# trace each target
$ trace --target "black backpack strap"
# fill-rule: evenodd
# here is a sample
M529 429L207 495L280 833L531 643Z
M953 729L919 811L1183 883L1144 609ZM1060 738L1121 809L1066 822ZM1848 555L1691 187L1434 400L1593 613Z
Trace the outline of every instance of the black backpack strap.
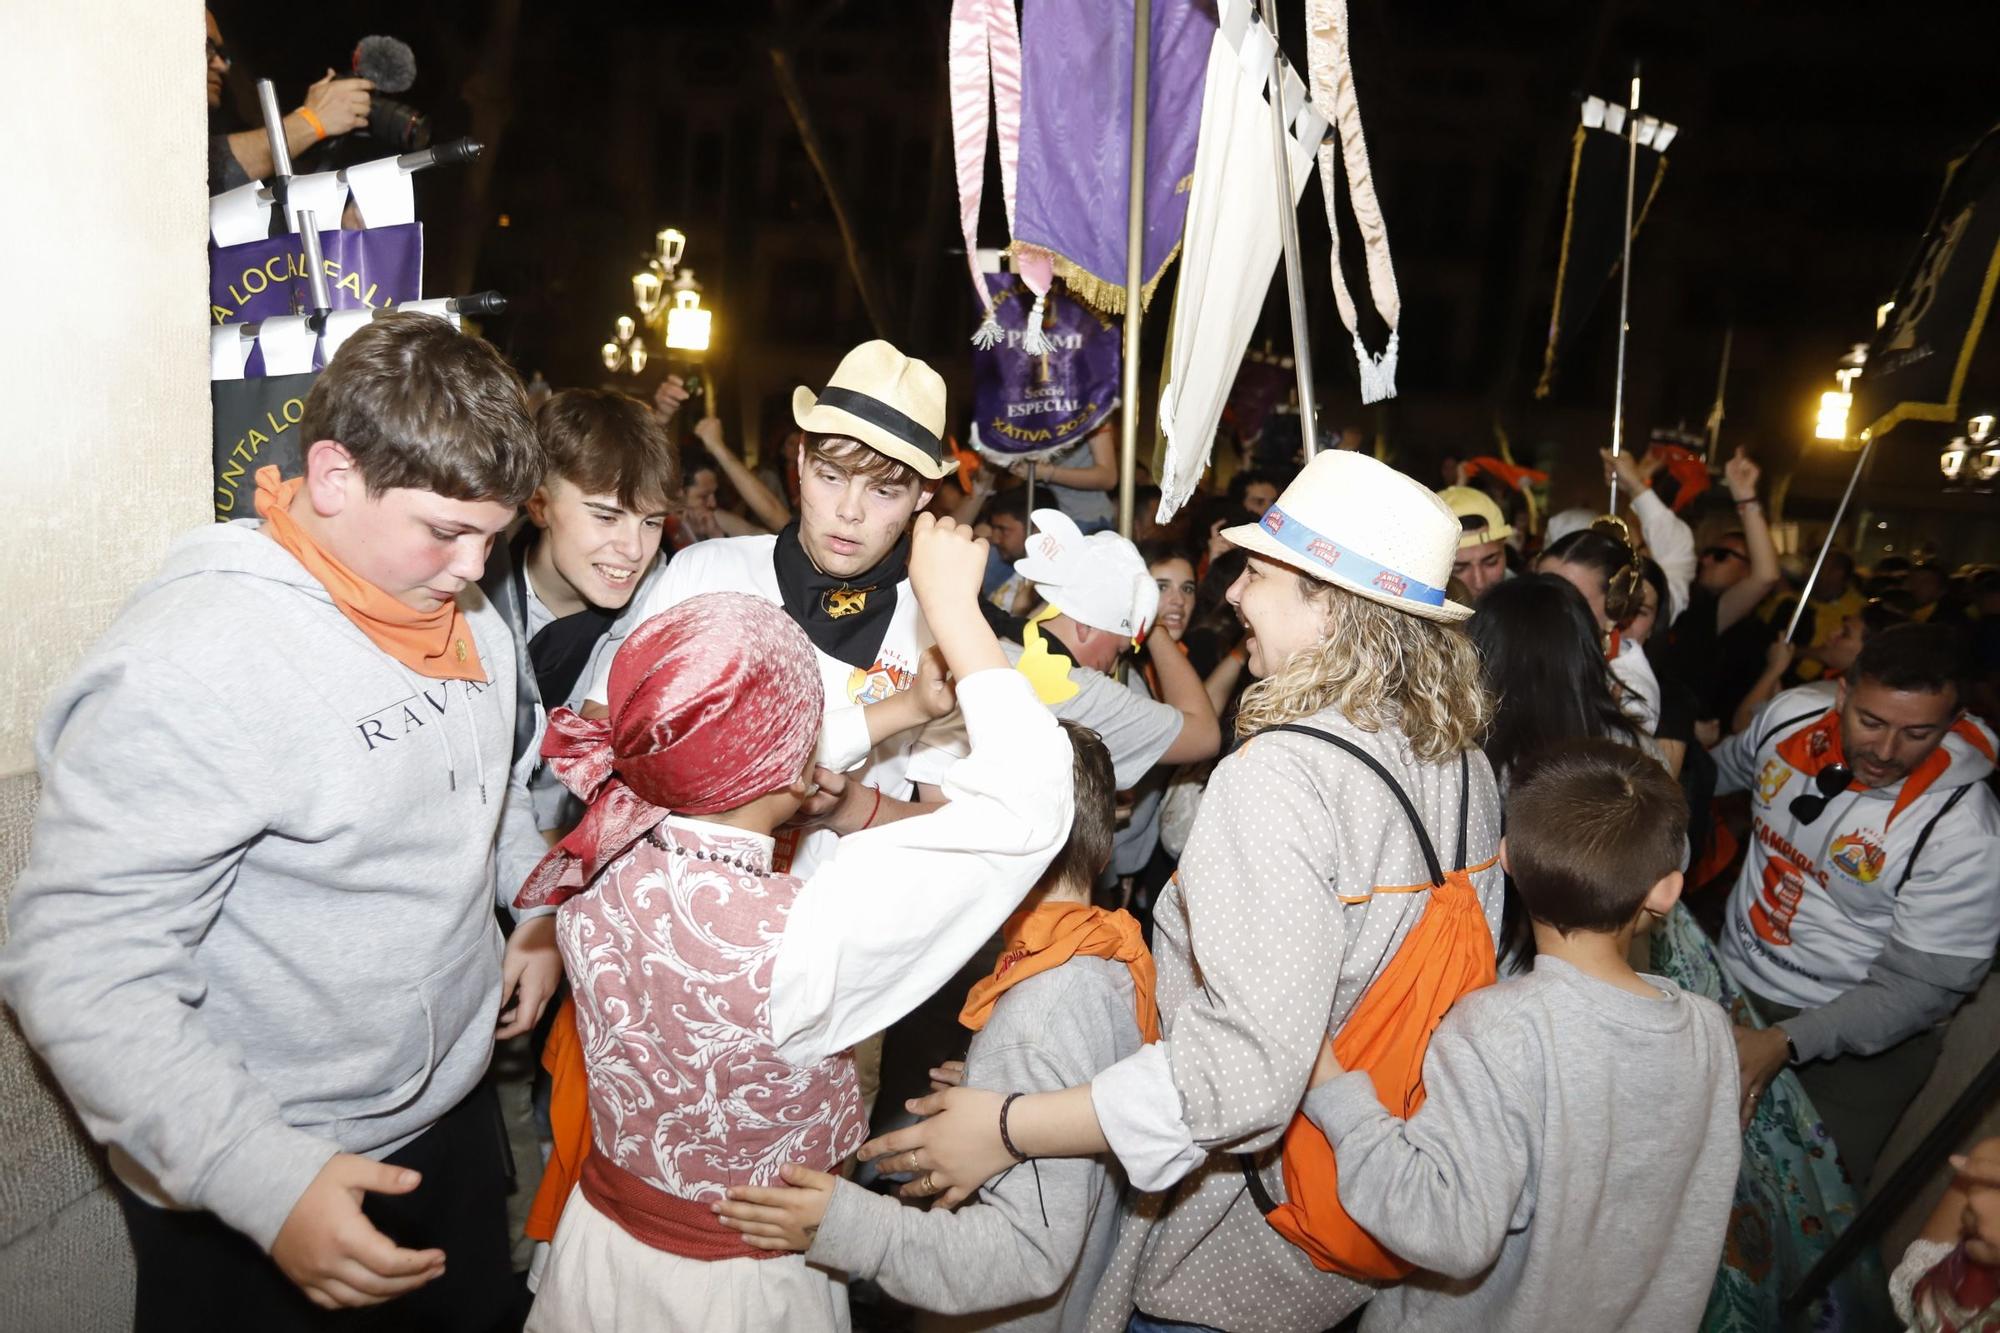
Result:
M1892 895L1898 897L1911 878L1917 861L1938 824L1972 788L1971 784L1957 788L1947 799L1942 807L1923 828L1906 862L1905 867Z
M1341 737L1322 730L1297 724L1279 724L1256 734L1289 732L1315 737L1330 743L1362 762L1379 776L1400 804L1409 820L1421 851L1433 885L1442 886L1445 882L1445 875L1419 813L1408 795L1384 765L1360 747ZM1465 780L1469 785L1469 774Z
M1817 719L1824 716L1827 710L1823 708L1801 714L1778 723L1764 733L1753 747L1753 754L1759 751L1775 737L1799 724Z
M1453 867L1460 870L1468 868L1469 781L1469 751L1461 751L1461 794L1457 843Z

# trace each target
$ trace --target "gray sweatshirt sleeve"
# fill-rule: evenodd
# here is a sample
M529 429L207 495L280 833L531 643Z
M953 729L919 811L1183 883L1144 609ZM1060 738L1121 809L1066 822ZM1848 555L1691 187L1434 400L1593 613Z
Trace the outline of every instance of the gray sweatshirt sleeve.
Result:
M1391 1115L1378 1100L1369 1074L1348 1072L1308 1092L1303 1110L1336 1147L1339 1200L1349 1216L1390 1250L1417 1267L1454 1279L1469 1279L1484 1271L1498 1256L1529 1180L1531 1135L1519 1109L1529 1104L1513 1087L1507 1043L1476 1043L1449 1015L1433 1036L1423 1068L1428 1100L1408 1122Z
M1833 1058L1845 1054L1874 1055L1949 1017L1980 986L1992 964L1991 957L1969 958L1922 952L1892 938L1872 965L1863 981L1825 1006L1800 1013L1781 1024L1802 1061Z
M9 944L0 958L0 993L15 1010L28 1041L46 1060L92 1136L123 1151L172 1200L211 1211L267 1249L294 1204L337 1146L286 1125L274 1097L249 1072L240 1052L213 1039L202 1018L205 982L192 957L228 894L245 846L266 833L284 792L256 743L256 718L231 712L222 693L166 661L133 654L94 656L56 696L37 737L43 785L28 860L11 897Z
M510 772L495 851L496 882L495 891L497 902L520 920L551 913L553 908L515 911L514 902L526 879L547 852L549 844L538 827L530 781L538 761L538 747L516 760Z
M916 1208L841 1180L806 1259L811 1263L875 1279L890 1296L923 1309L950 1315L1003 1308L1053 1297L1076 1269L1092 1213L1092 1195L1104 1180L1105 1167L1095 1158L1050 1158L1011 1168L956 1211ZM1052 1091L1087 1081L1093 1070L1047 1054L1049 1043L1021 1044L978 1052L976 1070L968 1066L968 1084L1006 1091Z

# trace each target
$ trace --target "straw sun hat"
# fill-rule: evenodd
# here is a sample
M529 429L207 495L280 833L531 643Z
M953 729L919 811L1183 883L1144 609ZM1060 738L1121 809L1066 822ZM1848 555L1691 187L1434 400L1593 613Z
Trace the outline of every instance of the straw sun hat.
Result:
M1429 489L1369 456L1351 451L1320 451L1256 524L1228 528L1220 535L1246 550L1285 563L1308 575L1375 602L1430 620L1455 623L1472 615L1472 608L1449 600L1445 594L1462 532L1458 516Z
M943 379L925 362L905 356L887 341L875 340L859 345L844 356L824 389L816 394L804 385L796 388L793 401L795 423L804 431L850 438L911 467L928 480L942 479L953 466L942 440L946 422L946 391Z

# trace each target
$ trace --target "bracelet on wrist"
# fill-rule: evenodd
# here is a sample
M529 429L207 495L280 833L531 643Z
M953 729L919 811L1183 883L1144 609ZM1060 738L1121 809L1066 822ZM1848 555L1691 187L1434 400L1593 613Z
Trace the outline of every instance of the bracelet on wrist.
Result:
M1742 499L1738 499L1734 501L1735 507L1740 509L1746 507L1755 506L1760 504L1758 497L1753 496Z
M882 792L878 785L874 790L874 801L870 814L861 827L863 831L872 826L880 810L882 802Z
M1029 1161L1029 1156L1021 1152L1014 1144L1009 1133L1008 1120L1012 1104L1024 1094L1020 1092L1015 1092L1008 1095L1003 1101L999 1115L999 1129L1003 1147L1017 1163L1025 1163Z
M314 133L315 142L324 140L327 136L327 131L322 121L309 107L301 106L296 112Z

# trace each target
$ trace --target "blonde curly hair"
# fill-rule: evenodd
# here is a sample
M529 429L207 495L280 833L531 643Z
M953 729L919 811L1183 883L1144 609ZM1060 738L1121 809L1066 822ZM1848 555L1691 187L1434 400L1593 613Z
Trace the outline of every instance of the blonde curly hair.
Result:
M1484 689L1476 647L1458 627L1411 615L1294 571L1303 601L1324 620L1318 645L1293 655L1279 670L1246 689L1236 719L1237 735L1244 738L1269 727L1306 718L1332 706L1361 730L1372 733L1390 727L1401 731L1419 761L1438 764L1478 745L1492 714L1492 701Z

